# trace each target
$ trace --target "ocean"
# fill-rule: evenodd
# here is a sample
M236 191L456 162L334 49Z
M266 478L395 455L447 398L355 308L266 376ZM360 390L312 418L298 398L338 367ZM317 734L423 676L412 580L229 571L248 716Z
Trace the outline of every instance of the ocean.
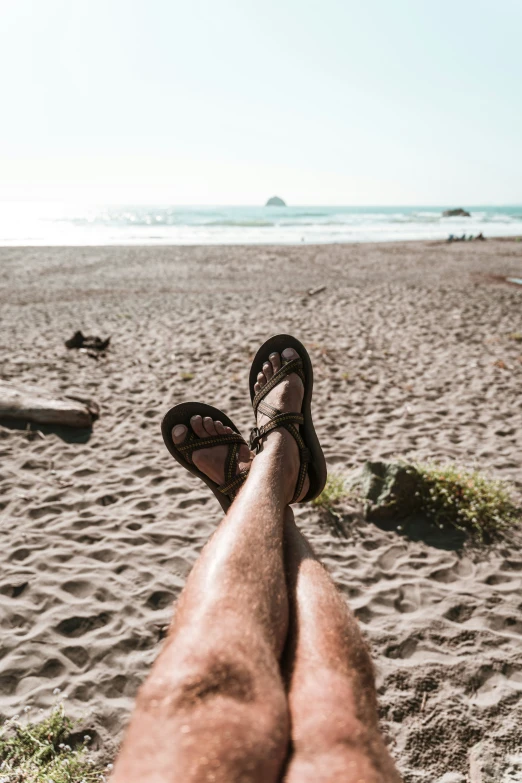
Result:
M85 206L44 203L0 202L0 246L75 245L180 244L185 245L339 243L447 239L451 233L455 236L483 234L486 238L500 236L522 236L522 206L463 206L471 213L471 217L442 218L442 212L449 206L411 207L344 207L340 206L258 207L223 206L191 207L157 205Z

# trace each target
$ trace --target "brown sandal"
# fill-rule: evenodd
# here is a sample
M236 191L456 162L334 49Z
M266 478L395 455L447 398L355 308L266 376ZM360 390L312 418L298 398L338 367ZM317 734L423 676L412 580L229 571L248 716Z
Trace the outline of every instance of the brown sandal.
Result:
M307 351L300 341L289 335L282 334L273 337L264 343L257 353L252 364L249 381L252 404L256 416L258 411L270 419L268 423L260 428L254 426L250 438L250 448L258 452L260 440L276 428L285 427L297 442L300 456L300 468L292 502L294 504L301 493L308 472L310 484L307 494L300 502L311 501L321 493L326 483L327 471L324 455L314 428L311 413L311 402L313 386L313 372L311 360ZM285 413L263 401L267 394L287 376L294 373L300 376L304 386L304 394L301 413ZM299 354L299 358L287 362L278 370L256 394L254 390L258 374L271 353L280 353L287 348L292 348Z
M231 420L218 409L206 404L196 402L180 403L169 410L162 421L162 434L166 447L175 459L192 474L202 479L215 495L224 511L226 512L246 479L249 471L245 470L236 473L238 452L241 445L246 443ZM221 485L217 484L195 466L192 461L193 452L200 449L212 447L219 445L229 445L225 466L225 482ZM192 430L190 420L194 415L199 415L217 420L234 430L234 434L227 434L212 436L205 438L198 438ZM186 426L188 431L185 440L179 444L175 444L172 438L172 428L179 424Z

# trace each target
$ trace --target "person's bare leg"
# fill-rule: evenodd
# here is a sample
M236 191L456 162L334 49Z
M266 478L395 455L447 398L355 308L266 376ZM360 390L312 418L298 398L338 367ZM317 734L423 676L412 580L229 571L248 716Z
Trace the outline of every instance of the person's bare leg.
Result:
M112 783L179 783L197 783L271 783L279 778L288 747L288 711L279 662L287 635L288 609L283 554L283 524L285 508L293 495L299 467L297 444L287 431L276 430L270 434L254 462L244 487L197 562L182 593L167 642L139 694L130 726L113 774ZM195 452L198 467L220 483L224 461L223 446ZM293 375L270 394L280 396L288 410L300 410L303 391L301 381ZM191 424L198 437L209 437L219 430L218 423L198 421Z
M288 675L288 692L291 726L291 753L283 780L288 783L400 783L401 779L387 750L378 725L377 705L372 664L356 621L325 569L316 558L310 545L295 524L292 512L288 508L285 518L285 552L290 610L289 638L284 660Z

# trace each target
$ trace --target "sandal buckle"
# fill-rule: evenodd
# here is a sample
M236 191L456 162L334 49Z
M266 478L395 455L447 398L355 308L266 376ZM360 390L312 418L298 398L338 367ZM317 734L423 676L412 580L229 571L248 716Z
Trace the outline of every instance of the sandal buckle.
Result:
M257 452L260 439L261 439L261 435L260 431L258 427L253 427L250 433L249 444L249 448L253 451Z

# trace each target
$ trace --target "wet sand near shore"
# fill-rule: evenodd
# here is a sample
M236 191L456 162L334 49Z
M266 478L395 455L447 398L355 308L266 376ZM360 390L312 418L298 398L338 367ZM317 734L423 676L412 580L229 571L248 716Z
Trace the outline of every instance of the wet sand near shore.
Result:
M180 468L163 447L160 420L171 404L196 399L221 407L247 435L253 423L248 391L249 364L260 343L276 332L291 332L306 344L315 366L314 417L330 470L344 474L371 458L448 459L511 482L517 501L522 500L522 330L522 286L503 283L506 277L522 278L522 242L508 239L448 244L444 242L281 247L164 247L0 248L0 366L3 379L40 386L58 394L79 391L99 402L101 414L91 433L39 428L43 436L0 423L0 613L3 633L0 657L0 715L11 716L28 704L46 708L56 687L68 695L68 712L83 720L108 758L118 745L138 688L159 651L161 633L193 562L220 519L219 505L205 486ZM493 545L456 550L446 537L416 540L364 521L346 504L342 536L316 507L297 508L298 522L324 560L359 619L375 660L383 727L406 783L437 781L446 771L468 775L470 750L482 758L495 753L499 783L515 780L522 739L522 537L518 529ZM112 339L106 357L97 359L63 346L76 330Z

